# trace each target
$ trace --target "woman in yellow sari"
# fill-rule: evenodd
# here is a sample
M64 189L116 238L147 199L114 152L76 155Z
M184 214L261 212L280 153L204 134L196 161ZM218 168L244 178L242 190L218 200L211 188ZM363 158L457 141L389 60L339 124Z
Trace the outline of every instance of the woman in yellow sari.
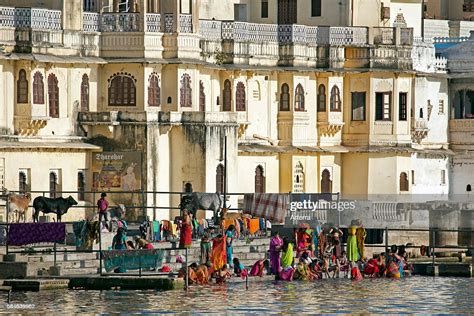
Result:
M364 227L360 226L362 227L357 228L356 232L357 246L360 257L361 260L365 258L365 241L367 234L367 233Z

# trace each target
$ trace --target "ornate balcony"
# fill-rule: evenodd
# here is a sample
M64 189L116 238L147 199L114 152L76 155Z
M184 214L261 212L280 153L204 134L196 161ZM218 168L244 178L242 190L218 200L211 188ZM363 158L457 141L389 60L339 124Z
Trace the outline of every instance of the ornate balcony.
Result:
M428 125L428 121L424 119L418 119L414 121L414 124L412 128L412 142L420 144L422 140L426 138L428 134L429 130Z

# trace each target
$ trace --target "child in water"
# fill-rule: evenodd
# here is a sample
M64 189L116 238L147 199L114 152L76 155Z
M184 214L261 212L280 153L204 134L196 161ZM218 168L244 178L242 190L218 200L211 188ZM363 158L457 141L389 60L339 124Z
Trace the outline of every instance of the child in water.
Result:
M221 284L226 282L226 280L231 278L231 273L228 271L226 266L224 264L224 266L221 270L216 272L215 279L216 277L216 282L217 284Z

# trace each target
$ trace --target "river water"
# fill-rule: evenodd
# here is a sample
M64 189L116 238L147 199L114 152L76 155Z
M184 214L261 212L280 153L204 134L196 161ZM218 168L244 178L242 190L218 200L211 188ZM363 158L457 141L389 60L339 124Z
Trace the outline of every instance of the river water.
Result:
M250 280L249 289L245 289L244 283L236 283L206 287L192 287L187 293L183 290L163 292L151 291L73 291L66 290L37 292L13 292L11 304L3 308L2 303L6 298L4 294L0 295L0 313L32 312L37 313L59 313L63 314L78 313L166 313L199 314L204 313L227 314L257 314L284 313L288 314L301 313L442 313L469 314L474 311L474 282L467 278L454 278L412 277L400 280L378 279L365 279L359 282L352 282L346 279L334 279L311 282L275 282L269 281L257 282ZM25 307L34 309L25 311Z

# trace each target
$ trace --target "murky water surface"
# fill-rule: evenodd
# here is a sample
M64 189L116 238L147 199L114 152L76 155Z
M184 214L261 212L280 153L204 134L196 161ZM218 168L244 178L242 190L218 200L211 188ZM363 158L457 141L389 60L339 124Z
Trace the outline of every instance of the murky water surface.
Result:
M324 280L312 283L304 282L250 282L248 291L242 283L192 288L187 292L180 290L166 292L148 291L48 291L36 293L32 292L13 292L11 305L2 305L6 298L5 294L0 294L0 313L31 312L71 314L69 313L169 313L198 314L205 313L228 314L260 314L283 313L287 314L302 313L443 313L470 314L474 312L474 280L465 278L446 278L412 277L400 280L377 279L373 280L366 279L356 283L346 279ZM32 310L18 309L14 304L32 304L36 307Z

